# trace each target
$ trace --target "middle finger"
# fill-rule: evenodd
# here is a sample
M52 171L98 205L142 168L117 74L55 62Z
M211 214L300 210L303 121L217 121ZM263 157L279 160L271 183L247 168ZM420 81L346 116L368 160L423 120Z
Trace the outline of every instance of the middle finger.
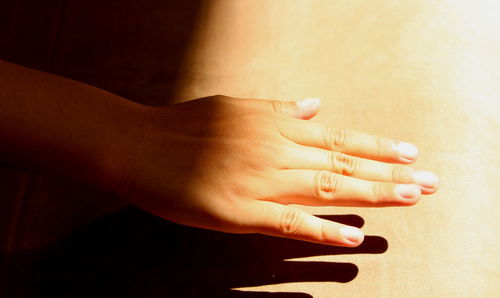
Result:
M294 147L287 153L291 155L287 159L287 169L294 169L328 170L335 173L358 178L366 180L406 184L411 184L415 183L419 185L423 194L429 194L435 192L437 185L437 176L430 172L424 171L417 171L408 166L397 164L387 163L356 157L340 152L298 145Z

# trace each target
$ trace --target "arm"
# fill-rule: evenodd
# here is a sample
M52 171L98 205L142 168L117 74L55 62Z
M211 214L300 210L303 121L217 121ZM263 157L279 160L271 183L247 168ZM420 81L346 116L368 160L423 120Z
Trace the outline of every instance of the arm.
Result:
M417 203L422 194L430 194L437 189L437 176L428 172L416 171L406 165L415 161L418 151L412 144L372 136L359 132L341 129L308 120L319 111L319 100L294 102L271 101L214 96L168 107L155 108L139 105L99 89L66 79L2 62L0 66L0 160L11 164L67 176L112 190L153 214L183 224L234 233L259 233L333 245L358 246L364 239L359 229L319 218L289 205L294 204L324 206L409 206Z
M100 89L68 79L0 61L0 161L15 166L19 166L31 170L48 172L73 178L111 189L116 182L116 176L125 161L118 156L127 139L132 135L140 121L137 117L142 106Z

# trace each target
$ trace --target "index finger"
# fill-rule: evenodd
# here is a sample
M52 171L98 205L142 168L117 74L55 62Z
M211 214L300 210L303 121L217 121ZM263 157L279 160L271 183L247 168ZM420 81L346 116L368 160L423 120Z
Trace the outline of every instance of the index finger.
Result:
M358 131L344 129L330 125L316 122L296 120L292 120L280 127L281 133L293 142L303 145L332 150L359 157L386 162L407 163L411 163L415 161L418 155L418 148L412 144L406 142L375 136Z

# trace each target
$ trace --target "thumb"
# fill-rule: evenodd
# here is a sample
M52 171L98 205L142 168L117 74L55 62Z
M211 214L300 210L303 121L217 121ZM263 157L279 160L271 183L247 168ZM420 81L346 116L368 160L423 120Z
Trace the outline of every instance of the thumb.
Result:
M272 107L275 112L290 116L295 118L302 119L310 119L314 117L319 111L321 100L318 98L308 98L295 101L284 101L274 100L270 101Z
M295 102L296 109L295 113L292 117L298 118L301 119L309 119L314 117L319 111L320 106L321 102L320 98L305 98L307 99L302 99Z
M256 108L267 111L271 110L271 111L289 116L295 118L307 120L313 118L319 111L321 100L318 98L306 98L301 100L293 101L272 100L256 99L240 99L239 103L242 105L253 108ZM232 100L236 100L233 97Z

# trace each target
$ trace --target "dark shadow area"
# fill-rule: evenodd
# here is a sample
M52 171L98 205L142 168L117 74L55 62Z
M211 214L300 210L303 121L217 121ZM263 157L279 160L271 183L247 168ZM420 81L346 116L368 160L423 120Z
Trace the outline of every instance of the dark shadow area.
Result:
M328 282L348 282L354 279L358 272L357 266L350 263L296 261L284 261L290 258L341 254L384 253L388 247L386 239L376 236L367 236L363 245L353 249L326 246L253 234L228 234L177 225L151 215L139 209L130 207L75 230L70 236L43 252L17 254L12 257L13 278L10 286L12 297L26 296L31 297L311 297L302 293L252 293L230 290L234 288L291 282L323 281ZM362 219L354 214L326 217L341 222L362 225Z
M191 0L183 1L168 1L154 0L136 1L132 0L112 1L89 0L85 1L57 0L38 1L32 0L2 0L0 4L0 59L63 76L93 85L132 100L148 105L166 105L174 99L179 76L200 19L200 14L206 13L208 2Z

